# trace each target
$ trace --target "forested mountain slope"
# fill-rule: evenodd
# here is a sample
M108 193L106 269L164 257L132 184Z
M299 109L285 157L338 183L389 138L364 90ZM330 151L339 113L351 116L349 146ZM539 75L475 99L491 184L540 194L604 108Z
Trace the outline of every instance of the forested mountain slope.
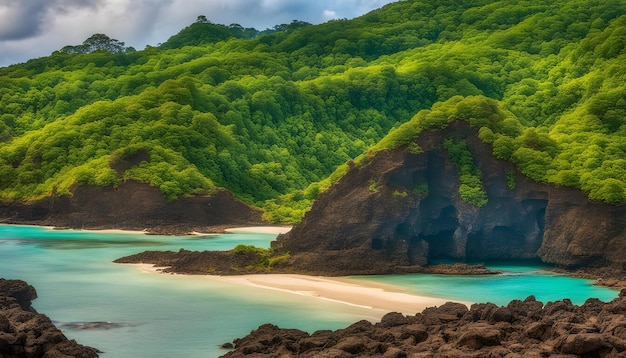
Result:
M266 209L268 218L278 221L298 220L316 196L347 169L341 164L366 152L393 128L405 124L374 147L373 151L408 144L424 121L445 127L450 116L476 121L482 141L492 144L495 156L513 162L532 180L580 188L592 199L616 204L626 202L626 1L471 1L404 1L393 3L354 20L338 20L315 26L277 26L277 31L251 38L237 31L249 30L201 23L192 25L159 47L121 53L100 51L84 54L61 53L0 69L0 199L25 200L70 193L75 185L115 186L132 178L159 188L170 200L190 193L212 193L223 186L245 201ZM141 163L125 166L137 153L145 154ZM480 125L480 120L498 125ZM470 168L466 180L473 181Z

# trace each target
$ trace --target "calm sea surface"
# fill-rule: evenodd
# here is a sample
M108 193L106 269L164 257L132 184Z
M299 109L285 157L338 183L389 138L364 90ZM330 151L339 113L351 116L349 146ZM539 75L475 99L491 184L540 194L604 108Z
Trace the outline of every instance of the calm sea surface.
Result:
M198 276L180 276L143 273L135 267L111 263L114 259L146 250L228 250L241 243L267 248L275 236L267 234L236 234L176 237L48 229L40 227L0 225L0 277L25 280L36 287L39 297L33 304L37 310L48 315L70 338L103 351L102 357L216 357L226 352L218 347L223 343L245 335L263 323L272 323L285 328L299 328L310 332L320 329L338 329L361 319L372 319L366 309L284 292L218 282ZM492 266L507 271L505 275L485 277L469 277L426 275L396 275L363 277L357 278L398 285L418 294L468 301L488 301L503 305L512 299L522 299L532 294L544 303L568 297L579 304L591 296L607 301L617 297L617 291L592 286L590 281L548 274L538 266ZM81 323L107 322L112 324L94 329L81 329Z

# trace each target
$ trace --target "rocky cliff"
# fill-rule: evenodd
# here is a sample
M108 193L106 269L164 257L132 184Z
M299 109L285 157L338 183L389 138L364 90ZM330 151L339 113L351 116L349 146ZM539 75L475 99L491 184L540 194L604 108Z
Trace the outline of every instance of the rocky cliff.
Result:
M576 189L533 182L525 177L510 163L496 159L490 146L480 141L475 130L463 121L454 121L444 129L423 132L417 140L421 152L404 148L378 152L364 164L352 165L347 174L320 196L301 223L272 243L276 252L291 252L293 269L302 272L328 271L334 274L383 273L409 271L438 259L452 259L466 261L516 259L537 259L571 269L586 266L613 266L621 268L626 262L626 205L612 205L590 202L582 192ZM459 194L459 169L451 160L443 145L445 139L465 140L482 175L482 183L489 200L485 206L478 207L463 201Z
M235 340L235 349L223 356L230 358L255 356L278 357L457 357L623 357L626 351L626 291L622 291L621 296L608 304L595 299L588 299L583 306L573 305L568 299L544 304L529 296L525 301L515 300L502 308L490 303L473 304L470 308L458 303L447 303L439 307L428 308L413 316L405 316L399 313L390 313L384 316L379 323L373 324L367 321L360 321L346 328L335 331L323 330L311 334L295 329L282 329L270 324L263 325L245 337Z
M58 197L54 196L27 203L0 203L0 221L10 223L48 225L64 227L88 229L117 229L144 230L154 233L163 233L182 234L194 231L217 231L228 226L257 225L265 223L261 217L261 212L236 199L227 190L222 190L211 196L196 195L183 197L170 201L157 188L135 181L125 181L116 188L110 187L80 186L75 188L71 196Z
M56 328L47 316L37 313L31 306L31 301L37 297L35 289L24 281L18 280L7 280L0 278L0 357L42 357L46 358L63 357L70 357L87 358L98 357L97 351L92 348L80 345L73 340L68 340L60 330Z

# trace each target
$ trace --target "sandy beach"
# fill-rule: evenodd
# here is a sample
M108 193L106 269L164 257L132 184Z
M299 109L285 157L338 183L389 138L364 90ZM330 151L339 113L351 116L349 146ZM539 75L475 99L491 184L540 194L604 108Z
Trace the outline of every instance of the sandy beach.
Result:
M439 306L451 300L448 299L436 298L416 295L406 292L396 286L345 278L335 278L290 274L268 274L266 275L252 275L216 277L216 279L239 284L283 291L298 295L313 297L368 309L379 312L383 314L394 311L406 314L414 314L428 307Z
M417 295L407 292L401 287L375 282L360 280L356 280L344 277L327 277L292 274L260 274L256 275L218 276L207 275L202 277L211 280L233 284L285 292L291 294L335 302L370 311L371 317L381 317L386 313L394 311L406 314L414 314L428 307L439 306L451 300L438 298ZM279 234L288 232L292 227L286 226L259 226L255 227L249 227L229 228L224 231L231 233L258 233ZM110 229L97 230L74 229L78 231L91 232L125 234L145 234L145 231ZM162 274L161 269L150 264L130 264L143 272L150 273ZM472 302L462 302L469 306ZM54 226L47 229L56 230Z
M274 234L278 235L279 234L283 234L288 232L291 230L291 226L258 226L254 227L249 227L229 228L225 229L225 232L232 233L255 233Z
M417 295L406 292L400 287L379 283L340 277L326 277L292 274L261 274L257 275L221 276L202 276L207 279L226 283L279 291L291 294L339 303L368 311L368 316L377 319L389 312L399 312L409 315L419 312L428 307L439 306L452 300ZM160 273L160 268L147 264L130 264L147 273ZM469 306L472 302L461 302Z
M140 234L146 235L148 232L145 230L133 230L111 229L61 229L64 230L71 230L85 232L101 233L118 234L125 234L142 235Z
M255 226L253 227L244 227L228 228L224 230L227 233L253 233L274 234L276 235L285 233L291 230L291 226ZM148 230L135 230L113 229L74 229L62 228L51 226L40 226L52 230L69 230L85 232L103 233L120 234L149 234ZM189 233L192 235L216 235L219 233L209 233L193 231Z
M404 314L414 314L428 307L439 306L451 300L438 298L417 295L407 292L401 287L375 282L339 277L327 277L291 274L259 274L257 275L220 276L203 275L206 279L233 284L285 292L285 293L335 302L368 311L368 316L378 319L388 312L400 312ZM251 227L229 228L224 231L231 233L264 233L279 234L288 232L292 227L268 226ZM146 273L161 273L160 268L149 264L131 264ZM472 302L460 302L469 306Z

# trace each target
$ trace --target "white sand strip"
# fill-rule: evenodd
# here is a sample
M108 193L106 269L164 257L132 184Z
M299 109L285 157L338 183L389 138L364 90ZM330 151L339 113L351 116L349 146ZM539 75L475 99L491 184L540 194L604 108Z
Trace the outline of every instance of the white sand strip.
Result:
M404 314L414 314L428 307L439 306L451 300L448 299L428 297L413 294L403 291L401 287L372 282L366 282L359 280L352 280L348 278L335 278L290 274L269 274L263 275L222 276L217 279L223 281L276 290L342 303L353 306L386 312L400 312ZM471 303L464 302L467 306Z
M255 233L274 234L278 235L279 234L283 234L288 232L291 230L291 226L258 226L254 227L247 227L231 228L225 229L226 232L233 233Z
M88 229L72 228L68 228L60 227L62 228L52 227L45 227L51 230L75 231L79 232L96 233L122 234L144 234L144 235L148 233L147 229L141 230L133 230L111 229Z
M402 287L380 283L340 277L325 277L290 274L259 274L257 275L222 276L203 276L207 279L234 284L273 290L340 303L359 308L369 310L371 315L378 318L389 312L398 312L409 315L417 313L428 307L439 306L452 300L443 298L436 298L412 294L404 291ZM144 264L133 264L144 272L158 272L159 268ZM468 306L472 302L460 302Z
M250 233L273 234L277 235L286 233L291 230L291 226L257 226L255 227L248 227L228 228L223 231L230 233ZM59 228L52 226L46 226L45 228L52 230L65 230L86 232L120 234L146 234L150 232L146 229L140 230L105 229L89 229ZM219 235L219 233L208 233L193 231L188 234L204 236L208 235Z

